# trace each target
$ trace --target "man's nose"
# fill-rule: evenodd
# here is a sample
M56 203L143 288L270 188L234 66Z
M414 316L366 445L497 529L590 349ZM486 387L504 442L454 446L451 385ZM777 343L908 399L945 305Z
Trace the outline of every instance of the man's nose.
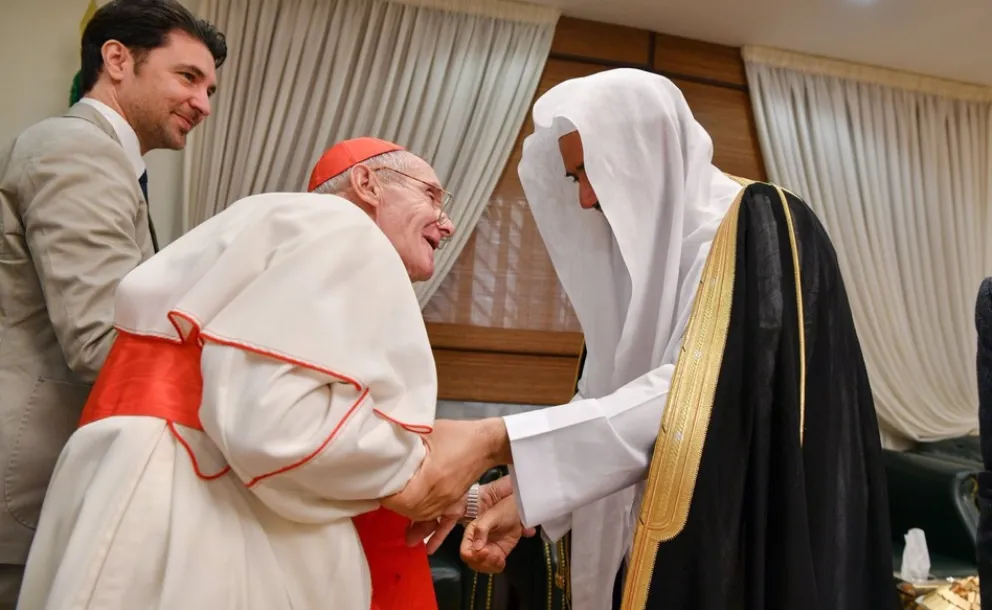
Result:
M203 89L196 94L190 101L191 106L201 115L201 120L211 114L211 106L209 97L205 89Z
M582 181L580 184L579 194L580 204L583 209L592 209L598 204L598 197L590 184L586 181Z
M584 209L593 209L598 203L595 193L587 192L589 193L582 193L580 196L580 206Z
M442 238L447 238L452 236L456 232L456 228L452 220L446 215L445 215L442 222L439 224L439 228L442 234Z

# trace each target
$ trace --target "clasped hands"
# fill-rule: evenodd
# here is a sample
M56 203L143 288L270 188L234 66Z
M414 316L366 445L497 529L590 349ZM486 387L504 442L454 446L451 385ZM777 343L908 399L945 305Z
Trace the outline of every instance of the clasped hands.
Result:
M427 454L418 472L400 493L382 499L383 506L413 520L407 536L407 544L415 544L430 536L427 546L428 553L434 553L454 527L465 515L468 489L493 467L511 463L509 441L501 418L472 421L437 420L431 434L424 437ZM510 478L504 477L480 487L478 517L466 526L460 548L460 556L472 570L491 573L503 571L506 558L522 536L532 536L536 531L521 524Z

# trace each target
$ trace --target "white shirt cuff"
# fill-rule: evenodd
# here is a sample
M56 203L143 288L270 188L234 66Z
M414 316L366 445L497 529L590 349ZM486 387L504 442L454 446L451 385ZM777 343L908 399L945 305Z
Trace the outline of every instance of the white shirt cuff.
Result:
M562 515L554 514L556 507L565 506L565 497L558 465L558 460L549 441L551 429L543 409L503 417L509 439L513 461L511 473L516 499L522 523L527 527L535 527Z

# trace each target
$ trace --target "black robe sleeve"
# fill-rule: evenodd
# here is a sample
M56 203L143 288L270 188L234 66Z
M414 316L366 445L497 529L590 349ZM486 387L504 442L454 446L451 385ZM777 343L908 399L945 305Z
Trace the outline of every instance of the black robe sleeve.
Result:
M975 309L975 320L977 336L976 368L978 387L980 434L980 440L981 452L985 471L992 471L992 278L987 278L981 283L976 300Z
M897 607L886 483L874 403L848 300L831 242L815 215L802 200L771 185L756 182L746 187L714 242L689 324L652 461L625 586L624 609L751 610L889 610Z
M977 559L981 583L992 583L992 278L986 278L980 286L976 300L975 317L977 336L976 368L978 387L979 408L980 442L983 464L983 469L978 476L979 485L978 500L980 515L977 536ZM992 584L987 584L980 589L982 607L992 607Z

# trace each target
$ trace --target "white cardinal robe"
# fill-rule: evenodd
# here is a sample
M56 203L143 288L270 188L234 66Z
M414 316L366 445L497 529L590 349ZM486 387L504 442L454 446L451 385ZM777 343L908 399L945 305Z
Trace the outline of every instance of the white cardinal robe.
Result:
M118 361L111 354L78 429L62 452L51 483L27 566L19 607L28 610L108 609L133 610L249 610L314 609L368 610L371 599L369 568L352 517L377 509L378 499L402 490L426 454L420 434L431 431L436 399L436 369L417 299L398 254L375 224L351 203L333 196L295 193L246 197L190 232L124 278L115 297ZM192 393L200 398L193 420L129 415L142 400L181 401ZM186 349L197 351L202 388L163 383L155 376L165 370L175 379ZM150 377L137 393L131 389L142 374ZM149 342L175 347L154 351Z

